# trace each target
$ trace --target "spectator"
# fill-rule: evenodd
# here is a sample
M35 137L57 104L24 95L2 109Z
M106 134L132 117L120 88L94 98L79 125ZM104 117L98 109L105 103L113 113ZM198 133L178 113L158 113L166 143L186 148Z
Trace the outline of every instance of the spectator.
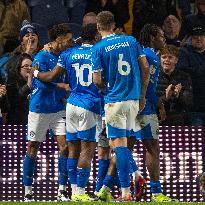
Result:
M157 95L164 104L166 112L167 117L165 121L163 121L163 125L185 125L186 113L189 111L192 104L192 84L191 79L189 75L175 68L178 60L178 55L179 51L175 46L171 45L167 45L161 52L161 58L160 56L161 66L161 72L159 78L158 85L156 93Z
M69 23L74 23L80 25L82 25L83 19L83 17L85 13L85 11L87 0L64 0L64 5L67 9L68 14L69 18Z
M8 111L8 103L6 94L7 90L6 92L6 86L5 86L2 78L1 77L0 75L0 125L2 124L6 124L6 119Z
M181 28L181 24L179 20L178 20L176 16L172 15L170 15L166 17L163 23L163 26L162 27L165 35L166 41L167 44L171 44L176 46L179 47L180 47L180 40L178 38L179 33Z
M180 39L184 39L183 38L187 39L191 33L194 26L198 25L202 25L205 26L205 0L196 0L196 6L198 11L197 14L193 14L186 16L186 17L182 25L180 36Z
M83 25L92 24L96 24L96 14L94 12L90 12L86 14L85 14L83 18Z
M15 39L16 39L17 41L21 23L24 19L29 19L30 21L30 17L29 13L28 8L24 0L1 0L0 3L0 44L4 44L3 45L8 41Z
M50 28L54 25L61 23L68 23L69 21L69 19L66 8L65 7L62 0L27 0L30 8L31 18L32 22L35 23L42 25L49 29Z
M191 11L190 0L134 0L133 11L133 17L134 15L133 24L133 34L135 37L139 37L139 33L143 26L147 23L151 23L155 24L161 27L166 16L171 15L178 16L176 17L184 18L184 16L191 13Z
M21 27L19 38L20 38L21 44L11 53L6 53L0 60L0 72L3 78L6 78L6 65L10 62L16 59L17 56L23 53L26 53L32 56L34 56L40 49L38 34L34 26L31 24L26 20L24 20L22 24L22 29Z
M128 0L88 0L87 3L86 13L89 12L93 12L97 14L102 11L105 10L109 11L113 13L115 17L116 27L119 28L124 28L124 24L129 20L129 13L128 4ZM123 12L123 16L122 14Z
M178 69L183 71L189 73L192 79L193 87L193 105L192 112L190 116L190 123L194 125L196 124L201 125L205 125L205 26L196 26L192 29L191 38L191 45L188 46L181 49L180 52L179 59L177 67Z
M15 57L14 59L7 64L8 79L7 80L7 94L9 103L9 107L7 123L12 125L16 124L18 125L23 124L27 124L28 112L29 105L28 96L30 93L32 82L32 77L30 74L30 70L32 62L32 57L28 54L25 53Z

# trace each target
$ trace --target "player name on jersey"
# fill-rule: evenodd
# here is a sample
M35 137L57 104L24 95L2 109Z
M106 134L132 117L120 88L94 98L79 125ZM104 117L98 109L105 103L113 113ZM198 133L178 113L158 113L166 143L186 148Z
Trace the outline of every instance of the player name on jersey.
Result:
M75 54L73 55L72 56L72 60L85 59L91 59L91 55L87 54Z
M117 43L113 45L106 47L105 48L106 53L107 52L111 51L115 49L119 49L121 47L129 47L130 46L128 42L124 42L120 43Z

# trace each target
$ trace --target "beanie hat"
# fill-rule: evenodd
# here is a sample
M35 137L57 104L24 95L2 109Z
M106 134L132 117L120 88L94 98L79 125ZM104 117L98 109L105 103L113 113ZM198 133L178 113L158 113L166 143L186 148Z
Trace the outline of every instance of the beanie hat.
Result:
M25 20L22 22L22 26L20 30L20 39L21 41L23 37L28 33L36 33L34 34L38 35L36 28L31 24L30 25L29 21Z

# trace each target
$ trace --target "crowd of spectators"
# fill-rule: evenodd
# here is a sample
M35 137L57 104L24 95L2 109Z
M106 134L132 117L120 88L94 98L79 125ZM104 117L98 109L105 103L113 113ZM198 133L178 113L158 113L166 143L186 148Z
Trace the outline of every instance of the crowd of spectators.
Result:
M167 119L161 124L168 125L205 125L205 0L108 0L26 0L0 0L0 102L3 124L27 124L28 101L31 83L31 76L28 75L33 56L49 41L48 36L48 31L52 26L60 23L64 23L68 24L72 31L74 37L78 42L81 31L82 25L96 22L96 14L103 10L110 10L115 16L117 32L131 33L134 37L138 38L141 29L147 23L152 23L156 24L162 28L168 45L166 49L160 53L161 63L161 71L158 84L157 96L162 99L166 109ZM131 27L131 32L126 28Z

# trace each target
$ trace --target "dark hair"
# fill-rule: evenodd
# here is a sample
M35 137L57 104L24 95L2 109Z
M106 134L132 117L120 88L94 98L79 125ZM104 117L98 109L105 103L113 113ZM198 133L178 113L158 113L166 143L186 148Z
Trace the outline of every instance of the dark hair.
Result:
M83 41L87 41L91 42L91 41L95 40L96 36L98 32L97 31L97 25L95 24L86 24L88 25L84 25L82 29L81 37Z
M177 46L171 45L167 45L163 48L162 49L160 52L160 57L162 55L169 54L173 55L178 58L179 54L179 48L175 47Z
M48 34L49 32L49 37L51 41L55 41L58 37L62 35L66 35L67 33L71 33L71 31L69 27L66 23L62 23L62 24L55 25L51 28L49 29Z
M8 75L7 79L7 83L9 84L14 83L20 79L18 78L21 78L20 72L21 70L21 65L23 61L23 60L28 59L33 60L31 56L29 54L25 53L18 55L12 58L12 60L7 63L6 67Z
M159 32L161 29L161 28L154 24L147 24L141 29L140 34L139 41L141 45L145 47L149 47L150 45L151 40L151 36L152 36L156 37Z
M103 11L99 13L96 18L97 23L100 31L108 31L113 27L111 26L115 23L114 16L110 11Z

